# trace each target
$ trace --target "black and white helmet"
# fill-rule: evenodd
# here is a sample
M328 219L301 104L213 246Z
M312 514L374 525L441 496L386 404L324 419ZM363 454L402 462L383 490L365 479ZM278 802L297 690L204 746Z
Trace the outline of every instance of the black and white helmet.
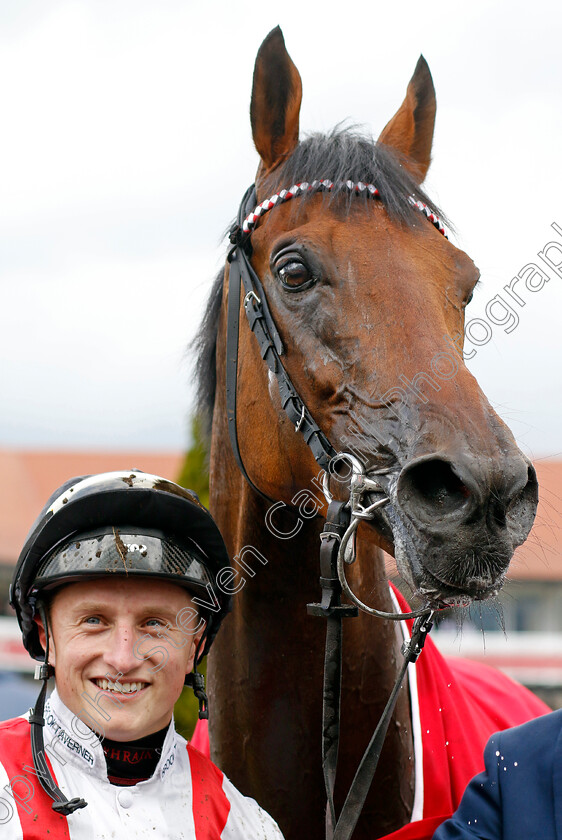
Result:
M46 592L68 583L112 575L153 577L183 586L196 597L207 625L200 658L207 653L223 619L230 608L231 598L217 582L222 572L228 576L231 567L223 539L213 519L194 493L166 479L135 470L71 478L61 486L50 498L31 529L17 563L10 591L10 601L16 612L25 647L33 658L43 661L44 655L34 620L37 600Z

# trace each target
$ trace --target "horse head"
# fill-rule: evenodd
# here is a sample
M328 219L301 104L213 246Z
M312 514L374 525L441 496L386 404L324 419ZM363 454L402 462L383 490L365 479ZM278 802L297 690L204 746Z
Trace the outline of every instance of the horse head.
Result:
M315 421L338 452L353 452L391 500L372 520L378 544L394 555L401 575L432 606L485 598L499 589L515 548L527 538L538 502L535 472L465 366L462 354L465 312L479 275L471 259L437 230L439 212L420 188L429 166L436 106L433 83L426 61L420 57L402 105L375 142L350 130L338 129L326 136L313 135L299 142L301 80L277 27L264 41L256 59L251 105L253 139L260 158L256 182L257 203L302 182L331 183L330 190L306 189L301 197L279 203L256 224L251 237L252 264L264 287L267 303L284 346L283 364ZM309 487L318 470L311 453L282 410L277 380L266 370L253 335L241 330L238 399L253 422L238 422L239 443L246 470L264 494L290 504L298 488ZM345 498L345 481L330 480L333 493Z

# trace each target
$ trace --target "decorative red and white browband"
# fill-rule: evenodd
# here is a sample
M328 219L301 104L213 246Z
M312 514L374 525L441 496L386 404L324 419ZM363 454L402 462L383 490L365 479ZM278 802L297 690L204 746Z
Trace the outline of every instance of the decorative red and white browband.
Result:
M242 229L245 234L250 234L255 227L262 215L273 208L278 204L285 202L304 193L314 191L330 191L334 186L334 182L327 180L304 182L294 185L287 190L283 190L260 203L246 218L243 223ZM445 228L439 217L431 211L427 205L421 201L409 196L410 203L423 213L434 226L446 237ZM360 194L365 192L373 197L380 197L379 190L372 184L366 184L362 182L353 182L349 180L345 182L338 182L337 186L342 186L355 193Z

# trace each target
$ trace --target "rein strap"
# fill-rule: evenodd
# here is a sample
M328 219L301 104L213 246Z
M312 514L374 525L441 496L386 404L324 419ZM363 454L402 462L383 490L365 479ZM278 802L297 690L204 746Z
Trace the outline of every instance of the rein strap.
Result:
M320 581L322 592L321 604L308 604L308 614L327 618L324 672L322 735L322 766L328 806L326 816L326 840L350 840L354 831L368 794L376 771L394 708L409 664L415 662L420 654L432 626L433 613L427 610L416 618L409 641L403 644L401 650L404 659L392 690L381 717L361 760L338 819L335 812L334 795L339 745L342 671L342 620L346 617L354 617L358 615L357 607L340 603L342 590L338 574L338 557L342 540L350 521L351 512L346 503L333 501L329 505L324 530L321 534L320 563Z

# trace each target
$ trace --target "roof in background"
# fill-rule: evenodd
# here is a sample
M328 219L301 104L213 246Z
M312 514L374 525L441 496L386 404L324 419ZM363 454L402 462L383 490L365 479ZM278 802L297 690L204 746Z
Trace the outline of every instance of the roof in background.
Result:
M66 480L74 476L124 469L137 469L173 480L178 478L184 456L180 453L114 452L29 451L0 449L0 474L2 478L0 485L0 564L14 565L28 532L49 496Z
M509 578L523 580L562 580L562 460L551 460L545 459L534 462L539 484L539 504L533 529L526 542L517 549L509 571Z
M73 476L120 469L140 469L174 480L178 477L184 456L180 453L115 452L109 453L84 451L80 452L10 450L0 448L0 556L0 564L14 565L28 531L50 494L67 479ZM562 460L542 460L535 463L540 487L540 501L535 525L526 543L517 550L509 572L510 578L525 580L562 580Z

